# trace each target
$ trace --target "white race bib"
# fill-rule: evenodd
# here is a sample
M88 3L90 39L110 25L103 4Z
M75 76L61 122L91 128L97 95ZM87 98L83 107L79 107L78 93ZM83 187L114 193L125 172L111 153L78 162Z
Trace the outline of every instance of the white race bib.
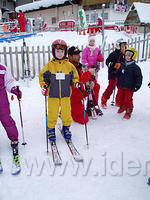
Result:
M65 73L56 73L56 80L65 80Z

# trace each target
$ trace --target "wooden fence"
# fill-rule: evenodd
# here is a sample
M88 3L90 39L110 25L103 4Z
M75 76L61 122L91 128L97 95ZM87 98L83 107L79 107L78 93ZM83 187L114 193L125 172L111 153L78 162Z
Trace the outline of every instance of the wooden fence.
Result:
M26 76L31 76L29 77L33 78L40 73L39 72L44 65L51 59L52 54L50 46L45 47L45 46L39 47L41 46L34 47L33 45L32 47L26 46L24 51L23 47L19 47L11 48L13 47L6 48L8 47L3 47L3 49L0 53L0 62L4 63L10 70L14 78L17 80L26 78ZM145 40L141 40L141 38L140 37L133 39L132 38L128 40L127 45L127 46L134 47L137 49L138 53L136 60L137 62L141 61L145 61L150 58L150 39L148 35ZM115 45L113 44L109 44L105 46L104 55L105 60L111 52L115 49ZM83 46L78 47L82 50L83 50L84 46Z

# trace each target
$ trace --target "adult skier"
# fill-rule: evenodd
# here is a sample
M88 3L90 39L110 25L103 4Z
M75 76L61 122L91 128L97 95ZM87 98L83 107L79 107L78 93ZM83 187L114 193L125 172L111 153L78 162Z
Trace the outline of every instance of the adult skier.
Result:
M91 116L91 112L89 102L87 106L87 111L85 114L84 112L82 99L88 96L88 91L87 91L85 86L88 81L89 85L93 98L93 103L95 107L96 113L99 115L103 113L99 110L98 103L98 98L99 94L100 86L97 82L94 75L92 74L95 74L95 68L91 68L86 71L84 71L85 66L80 63L80 52L81 52L77 47L73 46L68 49L68 54L69 60L76 68L78 72L79 76L79 80L81 83L81 89L80 89L76 87L72 87L71 104L71 112L73 120L81 124L84 124L86 119L86 122L88 122L88 116Z

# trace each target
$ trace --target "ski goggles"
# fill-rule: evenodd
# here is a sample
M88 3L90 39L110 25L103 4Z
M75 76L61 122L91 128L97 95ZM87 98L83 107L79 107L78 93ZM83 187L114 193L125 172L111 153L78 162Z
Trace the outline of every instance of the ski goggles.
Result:
M61 49L62 50L66 49L66 46L65 45L57 44L55 46L56 49Z
M133 52L129 51L125 51L125 56L129 56L132 57L133 56Z

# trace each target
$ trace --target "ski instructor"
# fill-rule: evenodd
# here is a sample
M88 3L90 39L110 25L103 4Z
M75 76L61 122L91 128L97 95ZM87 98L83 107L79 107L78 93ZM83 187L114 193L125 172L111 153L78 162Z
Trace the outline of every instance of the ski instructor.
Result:
M88 82L90 83L90 87L92 91L93 101L97 115L101 115L102 114L98 107L98 98L99 94L100 86L97 82L94 75L92 74L95 74L95 68L91 68L88 70L84 72L83 73L84 64L83 66L80 62L80 52L81 52L77 47L73 46L68 49L68 56L69 60L76 68L78 72L79 76L79 80L85 87L86 82ZM87 91L83 86L80 91L80 89L76 87L72 87L71 104L71 111L72 117L74 121L79 123L81 124L85 124L85 118L87 123L88 121L88 116L91 116L91 113L90 108L88 103L87 108L84 118L84 111L82 101L82 99L88 96L88 92Z

